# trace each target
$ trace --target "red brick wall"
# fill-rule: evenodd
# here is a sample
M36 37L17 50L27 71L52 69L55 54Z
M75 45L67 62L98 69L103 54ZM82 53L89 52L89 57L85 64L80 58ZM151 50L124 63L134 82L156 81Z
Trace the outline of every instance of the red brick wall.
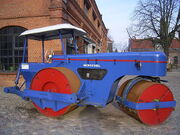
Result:
M47 26L50 25L49 20L49 13L48 8L47 8L49 4L49 0L5 0L1 0L0 3L0 29L7 26L19 26L23 27L27 29L31 29L37 27ZM0 86L12 86L14 85L14 81L16 76L15 73L0 73ZM31 45L34 45L30 43L29 45L28 54L33 57L33 56L37 54L35 52L39 51L41 48L41 46L37 46L35 47Z
M0 3L0 17L9 18L27 17L33 16L37 16L48 15L48 9L47 7L49 3L49 0L1 0Z
M16 73L7 73L9 74L5 73L0 73L0 86L14 86L14 82L16 77ZM21 75L20 77L20 81L19 79L20 85L24 80L22 76Z
M58 24L68 22L84 29L88 32L88 36L89 35L95 39L95 42L100 41L103 39L103 45L105 45L105 47L103 47L103 52L105 52L106 48L106 39L107 33L106 29L103 24L100 15L97 15L98 19L101 20L101 26L102 30L96 27L98 26L93 22L91 14L88 14L91 16L87 16L84 14L83 7L79 7L84 3L84 0L76 0L81 3L77 5L76 1L72 0L68 0L66 5L62 0L0 0L0 29L7 26L20 26L29 29ZM31 62L41 62L41 46L39 42L35 41L29 41L28 44L28 61ZM0 82L1 80L0 86L14 85L13 84L15 76L15 75L4 74L0 74ZM45 52L52 49L55 51L61 51L61 46L59 42L60 41L55 41L51 42L47 41L49 42L45 42ZM93 7L93 10L97 10L97 7L94 7L94 3L92 3L96 1L90 1ZM96 13L99 14L98 10Z

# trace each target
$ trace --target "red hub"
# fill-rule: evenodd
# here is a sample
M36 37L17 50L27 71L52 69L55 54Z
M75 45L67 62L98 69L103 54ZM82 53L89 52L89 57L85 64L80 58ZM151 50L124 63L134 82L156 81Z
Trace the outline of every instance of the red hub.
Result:
M69 81L69 78L67 78L64 71L68 71L67 70L66 68L47 68L38 72L32 80L30 89L31 88L33 90L42 91L51 92L67 94L71 94L73 93L71 81ZM36 107L39 112L46 116L53 117L59 116L65 114L70 109L71 105L67 106L64 108L58 111L54 111L53 109L49 108L47 108L43 109L39 107L39 106L34 103L33 103L35 107ZM72 71L69 73L73 73ZM70 76L72 75L70 74L69 74Z
M145 89L139 98L139 103L143 101L148 102L157 102L170 101L174 101L174 99L172 93L169 89L169 88L164 85L156 83L152 83L152 85ZM173 110L173 108L159 108L161 109L142 110L138 110L137 113L139 117L140 120L144 123L150 125L156 125L160 124L166 120L170 115Z

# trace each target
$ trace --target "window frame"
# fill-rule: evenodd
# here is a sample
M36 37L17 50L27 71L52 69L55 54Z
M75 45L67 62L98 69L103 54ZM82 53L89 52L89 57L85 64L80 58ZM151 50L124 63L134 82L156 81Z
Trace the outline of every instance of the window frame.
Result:
M19 37L18 37L20 33L25 32L23 31L27 30L26 28L19 26L7 26L0 29L0 72L13 72L17 70L20 63L21 63L23 55L23 50L24 42L23 38Z

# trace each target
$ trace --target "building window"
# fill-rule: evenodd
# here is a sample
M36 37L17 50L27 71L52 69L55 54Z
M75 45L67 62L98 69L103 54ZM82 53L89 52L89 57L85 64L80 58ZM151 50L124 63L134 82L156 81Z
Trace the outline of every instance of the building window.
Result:
M164 51L162 45L160 44L155 44L155 51L162 51L163 52Z
M66 39L66 53L69 54L75 54L76 53L75 50L74 46L74 42L73 38L70 38Z
M9 26L11 27L7 27L0 29L0 71L13 71L17 70L19 64L21 63L23 54L23 39L22 37L18 37L20 33L24 32L26 29L22 27Z
M94 11L93 12L92 17L93 15L93 20L95 21L97 17Z
M93 54L96 53L96 47L94 46L92 46L92 52Z
M63 1L66 5L67 1L67 0L63 0Z
M98 20L98 29L100 26L100 22Z
M177 65L178 65L178 56L174 56L174 63L172 64Z
M87 16L89 11L89 10L91 7L89 0L84 0L84 11Z

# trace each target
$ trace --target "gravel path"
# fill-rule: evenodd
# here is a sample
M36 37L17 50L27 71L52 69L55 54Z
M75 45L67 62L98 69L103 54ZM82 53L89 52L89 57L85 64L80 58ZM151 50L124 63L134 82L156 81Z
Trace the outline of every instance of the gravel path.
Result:
M18 97L14 95L8 94L3 93L3 88L0 88L0 135L180 135L180 72L170 72L167 77L163 77L162 79L166 79L170 82L167 85L171 88L175 96L176 102L177 100L177 105L176 109L172 114L170 118L163 124L158 126L148 126L144 125L130 117L118 109L115 103L110 104L104 108L97 108L89 106L87 107L80 107L74 111L62 117L58 118L50 118L43 116L36 111L31 102L27 102L22 100Z

